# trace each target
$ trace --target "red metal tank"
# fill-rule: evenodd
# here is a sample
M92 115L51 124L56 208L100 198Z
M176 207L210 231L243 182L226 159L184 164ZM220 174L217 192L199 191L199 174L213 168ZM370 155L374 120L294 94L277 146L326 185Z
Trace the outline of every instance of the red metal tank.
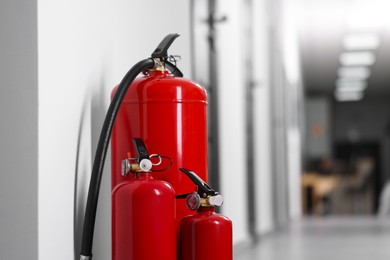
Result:
M232 222L226 216L214 213L214 207L200 207L195 215L186 217L181 221L180 230L180 236L181 260L233 260L232 237Z
M203 180L207 180L207 121L206 114L207 98L205 88L189 80L170 75L168 71L153 70L148 72L148 75L137 78L130 87L124 99L120 109L113 129L111 145L112 149L112 190L127 179L121 175L121 161L126 158L132 146L131 138L139 138L143 139L148 149L170 157L173 165L166 171L153 173L155 178L169 182L177 194L191 193L195 191L195 185L179 172L179 168L184 166L196 170ZM183 217L193 213L185 207L185 200L177 200L176 209L177 225ZM113 94L117 91L115 87Z
M115 188L112 193L112 234L113 238L112 247L112 260L150 260L154 259L167 260L176 260L176 234L175 211L175 193L171 185L163 181L153 179L150 173L145 172L133 174Z

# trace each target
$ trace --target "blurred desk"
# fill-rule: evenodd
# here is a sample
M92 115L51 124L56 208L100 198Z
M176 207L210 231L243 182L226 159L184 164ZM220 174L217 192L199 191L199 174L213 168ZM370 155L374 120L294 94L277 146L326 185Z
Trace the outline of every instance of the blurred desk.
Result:
M333 191L338 184L340 178L337 176L324 176L314 172L303 173L301 182L302 186L303 202L303 206L304 212L309 214L315 212L321 213L325 213L324 207L323 203L327 198L329 194Z

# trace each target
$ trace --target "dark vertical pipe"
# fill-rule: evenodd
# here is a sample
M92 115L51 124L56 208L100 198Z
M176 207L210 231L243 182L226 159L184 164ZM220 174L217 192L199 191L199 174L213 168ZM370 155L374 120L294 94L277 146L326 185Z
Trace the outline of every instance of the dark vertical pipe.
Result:
M270 62L270 89L271 111L272 123L271 128L272 142L271 146L272 152L273 210L273 218L276 227L281 227L287 223L289 211L288 196L288 190L287 141L287 129L286 112L288 107L286 103L288 101L285 91L287 88L286 75L284 69L280 44L281 16L281 7L282 2L278 0L274 0L269 2L270 9L269 13L270 21L270 32L269 51L271 55Z
M220 190L219 148L219 131L218 108L218 79L217 62L216 39L215 19L216 7L216 0L208 0L208 9L209 15L208 20L209 34L208 38L209 44L209 89L208 95L209 99L208 110L209 108L208 115L209 119L208 121L208 125L209 151L209 181L211 186L215 188L215 190Z
M276 42L276 21L275 17L276 13L275 9L275 3L272 1L268 1L269 7L269 38L268 43L270 56L269 63L269 77L270 91L269 98L271 102L270 106L271 116L271 156L271 161L272 181L272 215L273 221L276 227L278 227L278 212L279 214L278 205L278 187L277 182L278 163L280 160L278 157L277 141L278 135L276 132L278 123L276 119L276 111L275 104L277 100L276 95L276 91L277 79L279 75L277 74L278 68L275 56L277 53Z
M190 20L190 52L191 72L191 76L193 79L197 79L196 68L195 46L195 4L196 0L190 0L190 8L189 12Z

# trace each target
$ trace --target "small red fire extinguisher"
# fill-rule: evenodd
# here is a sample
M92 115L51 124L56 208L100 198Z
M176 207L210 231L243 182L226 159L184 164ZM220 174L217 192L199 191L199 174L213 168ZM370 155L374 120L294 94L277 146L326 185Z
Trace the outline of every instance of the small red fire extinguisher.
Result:
M122 174L126 179L112 191L112 237L114 242L112 244L112 259L123 260L148 260L152 259L171 260L176 260L175 201L175 193L173 187L168 183L164 181L154 179L152 172L154 167L159 167L159 171L170 167L170 162L164 164L167 166L162 166L164 158L171 159L157 154L149 154L142 139L132 139L137 153L137 158L128 158L122 161ZM157 158L156 164L152 162L153 158Z
M232 239L232 222L226 217L220 214L216 214L214 211L215 206L221 206L223 202L223 198L197 175L192 171L183 168L179 169L190 178L198 188L197 193L188 194L186 198L186 202L189 209L198 211L195 215L188 216L181 221L180 226L180 248L181 260L233 260Z

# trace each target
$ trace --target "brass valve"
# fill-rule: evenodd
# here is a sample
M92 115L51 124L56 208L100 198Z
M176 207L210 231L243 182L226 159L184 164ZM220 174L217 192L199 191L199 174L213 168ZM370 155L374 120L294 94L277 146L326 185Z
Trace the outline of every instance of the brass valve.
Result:
M179 169L188 176L198 187L198 191L190 194L186 195L186 201L187 207L191 210L196 210L201 207L210 207L221 206L223 203L223 197L217 192L213 189L205 182L195 173L183 168Z
M122 161L122 174L123 176L127 176L130 171L133 172L150 172L150 171L152 167L153 166L151 161L148 159L142 159L139 164L137 163L130 163L130 159L126 159Z
M196 210L200 208L201 207L211 207L220 206L223 204L223 200L222 196L218 194L214 196L208 196L205 198L201 198L197 192L187 195L186 199L186 203L187 207L191 210Z

